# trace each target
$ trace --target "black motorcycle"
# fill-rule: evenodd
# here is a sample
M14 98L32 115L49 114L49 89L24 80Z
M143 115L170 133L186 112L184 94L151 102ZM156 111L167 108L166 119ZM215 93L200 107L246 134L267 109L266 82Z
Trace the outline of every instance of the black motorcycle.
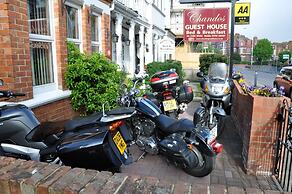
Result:
M177 118L179 114L184 113L187 108L187 104L193 100L193 91L191 86L190 86L188 81L185 81L182 86L178 86L178 81L179 77L177 73L173 70L164 71L158 72L153 75L150 80L150 86L153 93L146 93L144 96L153 102L159 107L164 114L173 118Z
M64 121L60 121L40 123L30 109L24 105L18 104L4 104L0 105L0 155L45 162L68 165L68 166L92 169L116 171L123 164L127 164L131 162L131 158L127 155L127 145L131 140L131 135L125 121L134 115L136 112L134 108L122 108L116 109L106 112L95 113L89 116ZM19 96L25 96L21 93L16 93L9 91L0 91L0 98L7 99L13 98ZM0 83L3 83L2 79Z
M216 156L222 149L221 144L216 143L211 146L207 142L210 134L208 129L203 127L199 128L195 128L192 121L185 119L178 120L164 115L158 107L151 101L142 97L135 97L140 92L136 88L136 84L143 79L134 80L134 85L129 92L125 87L123 90L123 95L120 97L119 102L123 107L135 107L137 112L134 116L129 119L132 131L133 140L141 150L143 150L145 153L156 154L160 153L166 156L169 161L182 168L184 171L193 176L200 177L208 175L213 170Z

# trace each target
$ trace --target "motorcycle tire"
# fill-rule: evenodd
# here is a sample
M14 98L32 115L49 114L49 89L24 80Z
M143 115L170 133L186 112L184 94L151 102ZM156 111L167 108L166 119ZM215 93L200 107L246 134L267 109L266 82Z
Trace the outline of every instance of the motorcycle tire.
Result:
M202 165L191 168L184 168L184 171L188 174L192 176L198 177L202 177L206 176L211 173L215 166L215 156L209 156L203 153L196 149L193 154L200 154L203 160L203 164L200 164Z
M206 176L211 173L215 166L215 161L216 157L214 156L209 156L203 153L196 149L193 154L200 154L199 158L200 156L204 162L198 166L191 168L184 168L184 171L188 174L192 176L198 177L202 177Z
M223 124L224 120L223 118L219 116L218 118L217 116L217 138L220 138L222 135L224 128L224 122Z

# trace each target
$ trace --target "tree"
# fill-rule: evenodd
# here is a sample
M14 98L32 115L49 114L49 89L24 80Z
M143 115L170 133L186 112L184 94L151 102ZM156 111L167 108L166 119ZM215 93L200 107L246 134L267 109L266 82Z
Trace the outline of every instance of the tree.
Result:
M261 62L268 60L272 57L273 51L272 43L267 39L261 39L263 40L259 40L256 45L253 53L258 62L260 62L261 65L263 63Z
M234 52L233 59L235 64L239 64L241 62L241 58L240 54L236 52L235 54Z
M292 52L287 50L285 51L283 51L279 53L279 61L282 63L289 62L290 57L291 59L292 53ZM287 54L289 55L289 59L283 59L283 55L284 55Z

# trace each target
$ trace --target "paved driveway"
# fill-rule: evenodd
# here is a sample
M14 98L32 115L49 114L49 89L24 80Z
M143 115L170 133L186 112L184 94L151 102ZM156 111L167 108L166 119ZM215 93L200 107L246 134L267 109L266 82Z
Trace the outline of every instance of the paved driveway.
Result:
M211 174L202 178L198 178L190 176L180 169L172 165L167 163L165 158L160 155L147 155L142 159L128 166L122 166L122 173L130 175L149 176L158 178L173 183L181 182L194 184L213 185L217 185L234 186L244 188L253 188L259 191L262 190L277 190L276 186L270 177L258 177L250 175L246 175L242 170L241 141L239 137L235 132L235 127L232 122L230 117L226 117L224 124L224 132L219 142L224 144L224 149L223 153L219 154L216 159L216 164L215 168ZM194 111L199 105L199 102L192 102L185 113L180 117L191 119ZM135 145L131 149L134 159L137 159L142 153Z

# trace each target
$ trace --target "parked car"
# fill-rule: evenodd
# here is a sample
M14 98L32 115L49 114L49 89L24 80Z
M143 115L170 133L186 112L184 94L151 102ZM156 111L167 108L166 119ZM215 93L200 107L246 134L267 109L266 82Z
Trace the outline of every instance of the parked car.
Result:
M286 66L281 69L279 74L276 77L273 84L275 88L280 89L280 87L282 87L284 91L286 96L290 97L292 100L292 66Z

